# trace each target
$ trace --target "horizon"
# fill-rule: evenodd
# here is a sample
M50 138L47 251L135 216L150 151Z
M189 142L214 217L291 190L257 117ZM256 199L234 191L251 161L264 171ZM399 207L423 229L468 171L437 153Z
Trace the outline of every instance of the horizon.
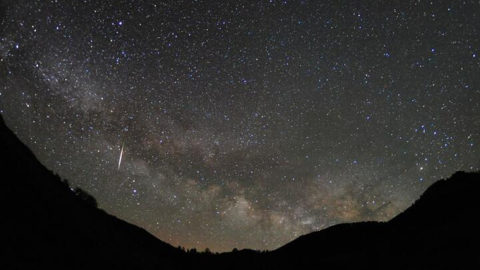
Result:
M336 225L359 225L368 223L383 224L391 223L392 219L397 219L403 214L409 210L411 211L420 201L424 200L428 190L431 190L433 185L443 182L449 181L451 187L454 179L462 181L465 181L465 176L477 174L477 176L480 176L480 171L464 172L466 171L458 171L446 179L439 179L426 189L419 198L418 198L406 209L388 221L362 221L350 223L345 223L335 224L318 231L309 232L273 250L257 250L248 248L240 249L234 248L230 251L213 251L208 247L202 250L195 247L187 248L180 246L175 247L150 234L152 236L164 243L185 253L190 254L202 254L213 255L229 253L234 253L240 251L253 251L259 254L266 252L275 252L292 244L303 238L303 236L312 237L313 233L319 232L330 228L337 227ZM91 207L101 210L106 216L116 217L108 213L103 209L99 208L97 201L93 196L79 187L72 187L66 178L65 180L59 175L50 170L38 161L34 153L26 146L27 154L25 157L29 157L34 159L36 164L46 169L51 177L52 182L48 181L44 184L55 184L62 183L62 186L67 187L69 191L78 196L79 201L83 201ZM12 132L4 121L2 114L0 112L0 129L3 125L8 130L7 134ZM50 199L54 198L53 194L49 194ZM25 146L25 145L22 141L18 141L21 145ZM446 200L441 200L436 203L446 202ZM428 196L432 197L432 192L430 192ZM17 138L15 133L11 133ZM410 219L410 221L415 221L415 219ZM438 184L436 189L438 192ZM437 195L443 193L437 193ZM19 152L21 155L22 151ZM7 137L7 142L9 141ZM425 200L423 204L425 205Z
M67 2L47 3L22 0L0 4L0 112L9 126L45 166L95 197L105 211L140 227L173 246L220 252L236 249L273 250L303 235L341 223L368 221L387 221L409 207L434 181L447 178L457 171L479 171L480 89L480 42L475 33L479 18L480 3L437 3L396 1L388 3L321 3L313 1L261 1L253 3L239 1L171 3L137 1Z

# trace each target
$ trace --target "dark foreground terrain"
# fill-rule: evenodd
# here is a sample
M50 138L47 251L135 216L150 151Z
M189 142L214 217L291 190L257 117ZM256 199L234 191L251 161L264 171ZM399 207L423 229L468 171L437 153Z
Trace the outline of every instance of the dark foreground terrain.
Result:
M480 212L480 173L457 172L450 179L437 181L411 207L388 222L368 222L338 225L303 236L274 251L263 253L250 250L244 250L216 255L210 254L187 253L159 240L144 230L97 209L87 195L74 191L64 182L41 164L34 155L14 134L5 124L0 115L0 175L1 231L0 236L2 248L0 269L304 269L308 268L323 269L480 269L480 222L478 216Z

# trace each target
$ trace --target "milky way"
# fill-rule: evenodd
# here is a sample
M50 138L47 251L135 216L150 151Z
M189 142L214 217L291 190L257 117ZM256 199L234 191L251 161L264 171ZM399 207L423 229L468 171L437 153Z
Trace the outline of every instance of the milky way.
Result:
M480 1L189 1L12 1L2 0L0 36L0 110L7 123L47 167L93 195L107 212L140 226L171 245L223 251L235 248L274 249L303 234L339 223L369 220L388 220L409 206L430 184L459 170L480 170Z

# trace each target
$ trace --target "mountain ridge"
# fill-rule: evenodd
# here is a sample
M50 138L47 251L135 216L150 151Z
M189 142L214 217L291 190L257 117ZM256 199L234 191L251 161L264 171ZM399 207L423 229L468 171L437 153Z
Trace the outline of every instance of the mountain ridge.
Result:
M113 268L124 269L278 269L305 268L312 265L327 269L342 269L355 267L361 269L478 269L480 265L479 248L480 238L478 214L480 202L477 198L480 187L480 173L457 172L446 180L440 180L431 185L414 204L388 222L367 222L339 224L320 231L304 235L273 251L261 253L253 250L244 250L219 254L186 253L156 238L143 229L112 216L80 199L60 177L55 175L38 161L32 151L20 141L7 126L0 114L0 170L2 211L6 217L3 221L2 246L7 249L0 265L8 269L20 269L38 267L81 269Z
M5 255L12 268L28 268L39 265L55 268L83 269L94 267L113 267L123 269L135 268L146 269L156 269L174 264L174 259L183 255L181 251L159 240L145 230L114 217L78 198L68 185L41 164L30 149L23 144L6 125L0 114L0 168L2 183L0 194L3 206L2 210L8 218L2 222L8 233L3 236L3 245L7 251ZM90 257L87 261L78 259L85 256ZM72 266L69 262L76 262Z
M389 266L390 269L450 269L462 263L467 263L462 269L474 269L480 265L478 257L480 237L478 230L480 223L474 213L480 209L480 201L475 197L480 189L480 173L473 173L458 172L446 180L440 180L431 185L415 203L397 216L386 222L367 222L340 224L333 226L321 231L311 233L300 237L272 252L278 253L277 257L290 257L291 260L312 261L312 257L320 260L331 269L356 266L362 269L371 269L376 262L398 262L397 265ZM358 264L349 264L351 260L356 260Z

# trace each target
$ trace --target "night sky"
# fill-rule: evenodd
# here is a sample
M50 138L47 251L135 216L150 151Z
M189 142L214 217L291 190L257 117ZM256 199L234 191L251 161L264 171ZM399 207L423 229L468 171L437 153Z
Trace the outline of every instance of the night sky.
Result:
M7 123L47 167L93 195L107 212L140 226L174 246L225 251L235 248L275 249L301 235L339 223L372 220L387 221L408 207L432 183L459 170L480 170L480 1L282 1L270 0L248 1L66 1L1 0L3 8L0 30L0 110Z

